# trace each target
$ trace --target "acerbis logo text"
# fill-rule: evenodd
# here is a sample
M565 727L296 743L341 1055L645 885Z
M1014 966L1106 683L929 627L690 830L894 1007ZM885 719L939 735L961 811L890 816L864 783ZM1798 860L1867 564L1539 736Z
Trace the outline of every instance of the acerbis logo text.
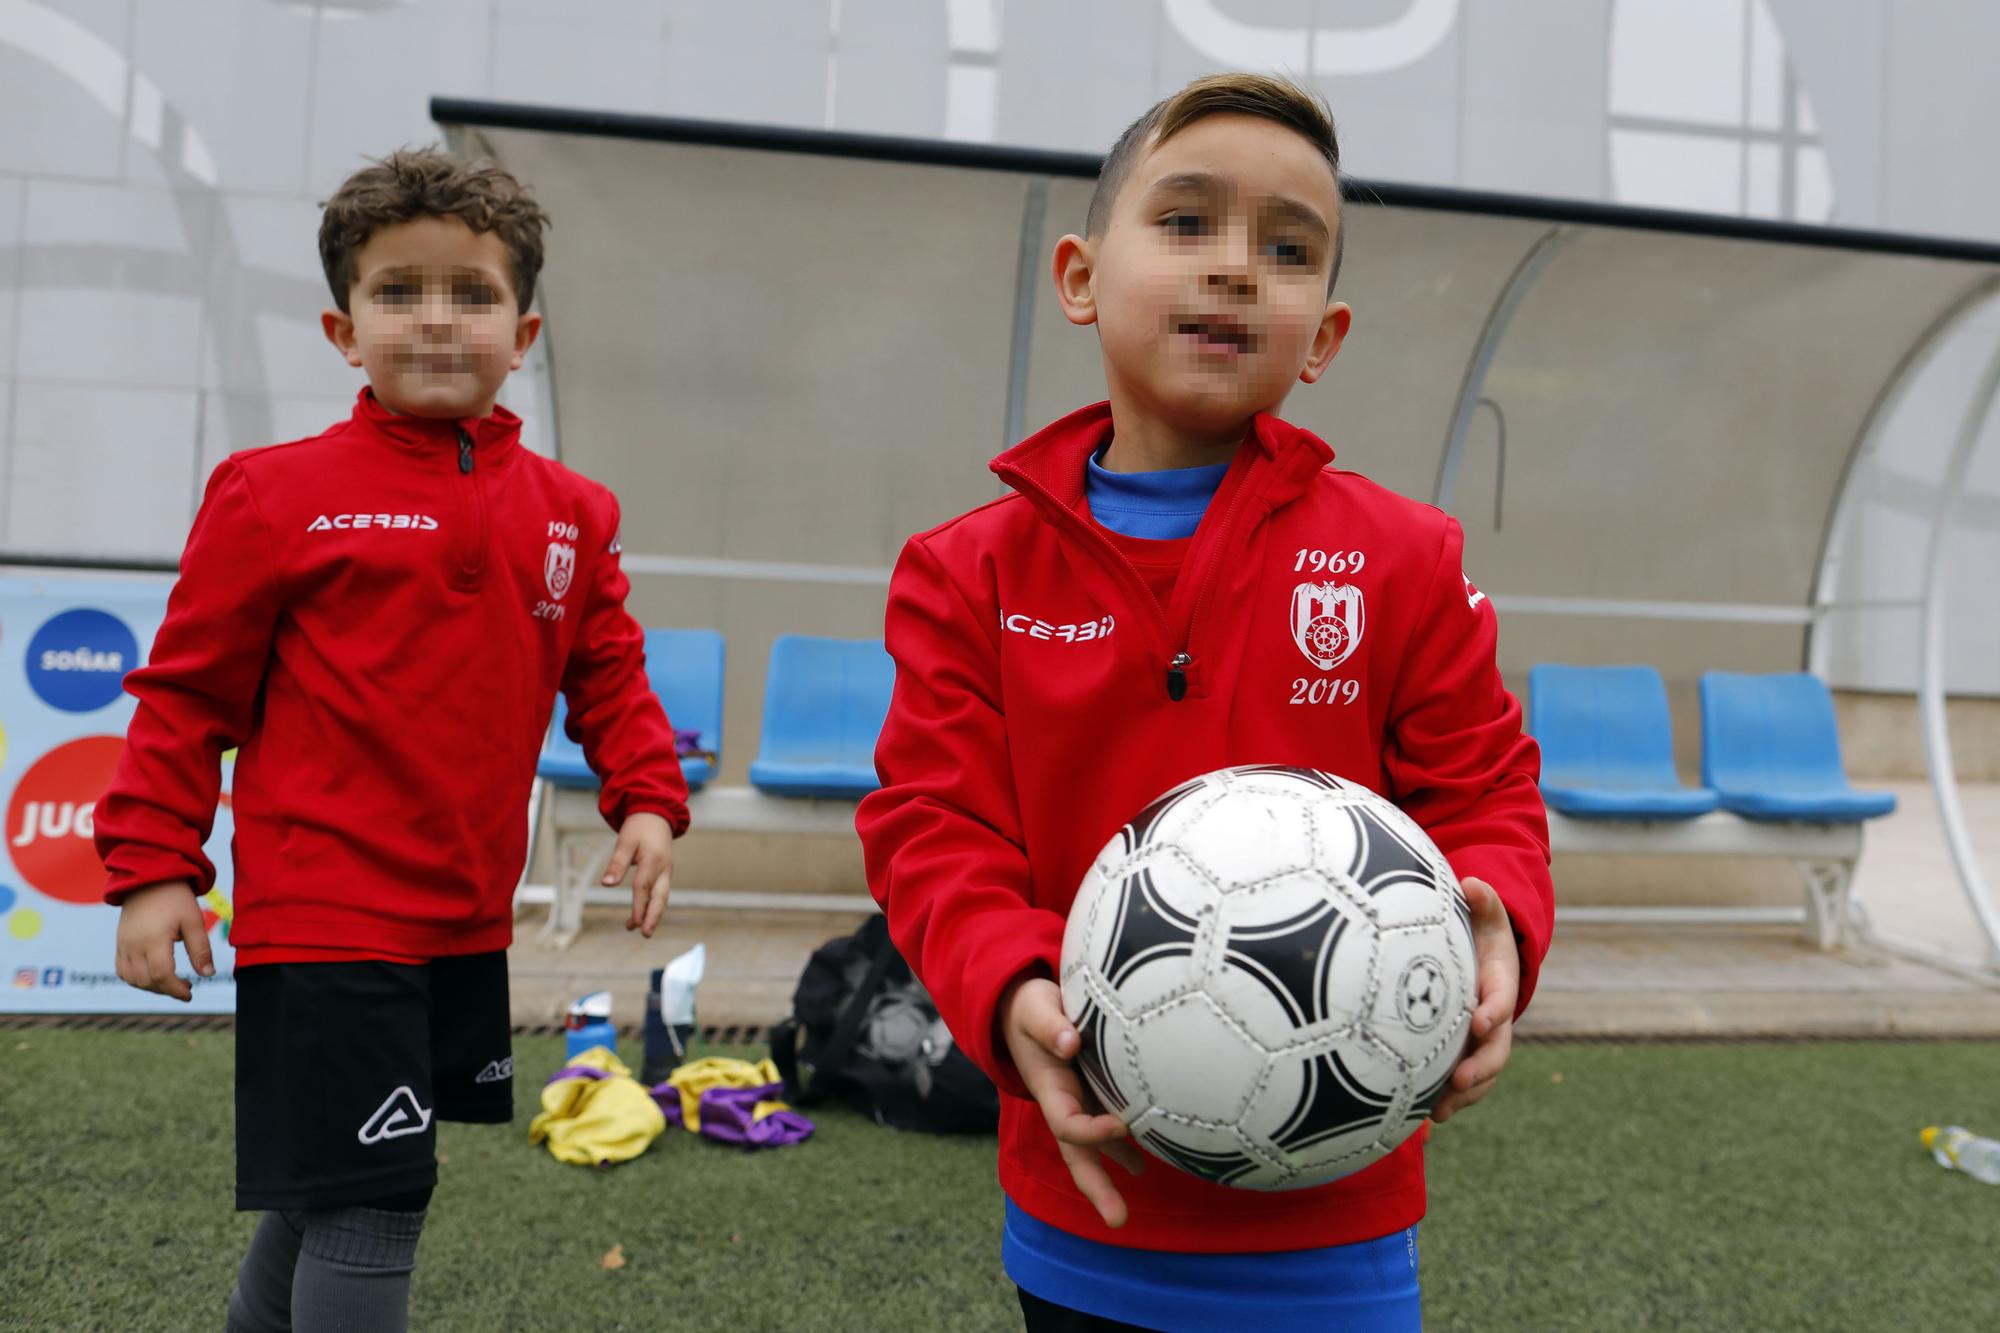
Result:
M334 530L395 529L429 531L439 528L435 518L427 514L358 514L321 515L308 525L308 532Z
M1082 643L1108 637L1115 627L1114 617L1110 615L1089 622L1057 624L1023 614L1010 614L1002 611L1001 625L1007 632L1021 634L1034 639L1060 641L1066 643Z

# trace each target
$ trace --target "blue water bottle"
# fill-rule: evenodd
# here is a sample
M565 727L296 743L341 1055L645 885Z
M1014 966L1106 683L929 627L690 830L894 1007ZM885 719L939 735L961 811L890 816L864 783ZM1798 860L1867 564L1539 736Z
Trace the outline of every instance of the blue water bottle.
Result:
M566 1039L566 1060L573 1060L584 1051L597 1047L616 1051L616 1032L611 1020L611 994L607 991L599 991L583 997L570 1005L565 1019Z

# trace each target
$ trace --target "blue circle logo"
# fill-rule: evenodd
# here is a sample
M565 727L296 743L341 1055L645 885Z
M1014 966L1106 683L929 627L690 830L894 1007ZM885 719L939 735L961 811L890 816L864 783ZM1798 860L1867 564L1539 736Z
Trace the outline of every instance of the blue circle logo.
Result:
M101 708L119 698L125 673L139 664L136 638L123 622L108 613L93 609L72 609L52 617L34 634L26 653L26 673L32 689L47 705L67 712L82 713Z

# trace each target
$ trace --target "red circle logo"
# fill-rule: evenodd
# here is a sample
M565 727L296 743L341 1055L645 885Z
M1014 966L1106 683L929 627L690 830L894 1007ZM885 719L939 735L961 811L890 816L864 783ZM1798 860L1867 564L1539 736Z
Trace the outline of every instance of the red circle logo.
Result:
M121 736L88 736L62 744L42 756L22 775L9 801L4 831L7 852L22 879L40 892L62 901L83 904L100 903L106 876L93 841L94 806L112 779L124 745Z

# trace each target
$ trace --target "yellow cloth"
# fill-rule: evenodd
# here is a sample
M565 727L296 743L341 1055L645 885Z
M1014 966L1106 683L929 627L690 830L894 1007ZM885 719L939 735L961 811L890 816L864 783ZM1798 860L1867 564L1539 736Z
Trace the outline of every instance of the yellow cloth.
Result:
M647 1091L607 1047L593 1047L571 1059L565 1068L581 1067L603 1071L601 1079L582 1076L555 1079L542 1088L542 1111L529 1126L530 1143L545 1142L556 1160L577 1164L599 1166L630 1160L644 1151L666 1128L664 1115Z
M667 1078L666 1083L676 1088L680 1095L685 1127L691 1131L698 1131L701 1093L713 1088L761 1087L780 1082L780 1076L773 1062L768 1058L755 1062L726 1057L708 1057L678 1066ZM778 1101L761 1101L753 1108L753 1119L761 1120L773 1111L790 1109L785 1103Z

